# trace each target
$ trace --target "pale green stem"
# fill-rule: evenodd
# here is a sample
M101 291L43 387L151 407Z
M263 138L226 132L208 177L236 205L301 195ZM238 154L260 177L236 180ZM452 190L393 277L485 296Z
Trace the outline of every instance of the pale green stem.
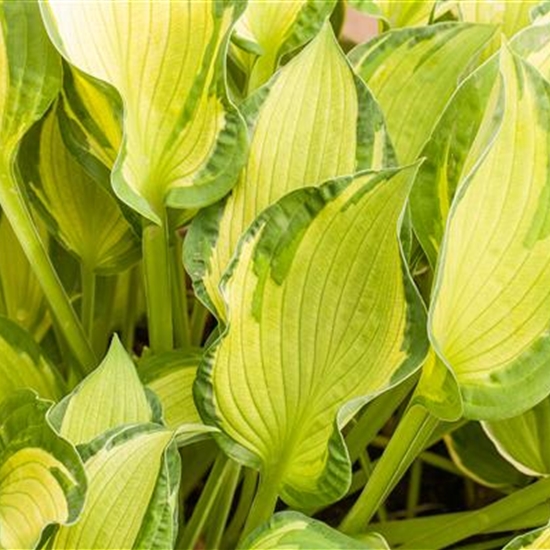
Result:
M376 465L372 475L359 497L340 525L340 530L347 533L357 533L365 530L367 525L375 513L405 473L414 460L422 451L426 442L437 425L440 422L421 406L412 406L405 414L384 453Z
M52 264L35 225L29 210L18 188L14 185L10 170L4 166L0 166L0 204L4 213L7 217L38 280L47 299L60 331L66 341L83 373L91 371L97 364L96 358L86 336L82 326L73 308L62 284Z
M424 535L408 541L400 548L405 549L415 549L422 548L426 550L446 548L469 537L485 531L494 526L502 523L530 510L540 504L546 502L550 499L550 478L544 478L493 503L479 510L468 513L454 521L449 521L439 529L425 532Z
M232 519L226 531L221 545L223 549L230 549L235 547L239 538L239 535L245 523L247 517L255 494L258 478L258 472L251 469L245 469L238 504Z
M221 542L235 494L241 472L241 466L234 462L230 461L228 465L228 471L226 475L224 486L220 493L210 516L208 528L206 529L205 543L206 548L213 549L220 549Z
M169 247L165 224L161 227L150 223L143 231L143 263L148 319L149 342L151 350L155 353L173 350L172 300Z
M412 464L408 486L406 518L413 518L415 515L417 506L419 502L421 489L422 471L422 460L417 460Z
M93 343L94 316L95 312L96 282L96 276L93 270L81 262L80 266L81 284L81 318L83 327L89 341Z
M179 550L192 550L194 549L216 499L227 478L227 474L232 468L231 460L221 453L220 453L214 464L207 481L190 519L180 536L175 547Z
M254 499L241 537L241 541L251 532L259 526L267 521L273 514L275 510L278 498L279 488L279 479L275 472L270 472L266 475L261 472L258 490Z
M183 268L182 255L182 246L180 237L176 237L176 243L172 250L173 296L173 314L175 335L174 335L177 347L188 348L191 344L191 340L187 294L186 274Z
M366 448L404 400L412 389L418 380L418 376L415 375L408 378L400 384L384 393L368 404L365 410L351 429L346 437L346 444L348 448L352 463L357 459L362 451Z
M126 311L124 316L123 333L123 344L128 351L132 350L134 346L135 332L138 312L139 292L139 286L141 281L140 264L132 267L127 275L124 279L126 286L125 293L127 298L126 301Z
M193 346L198 346L200 347L203 341L204 333L206 325L210 312L199 300L195 300L191 317L191 341Z

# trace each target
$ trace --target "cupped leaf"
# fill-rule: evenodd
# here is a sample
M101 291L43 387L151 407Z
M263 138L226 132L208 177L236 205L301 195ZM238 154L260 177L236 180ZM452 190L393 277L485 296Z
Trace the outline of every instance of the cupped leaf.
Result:
M547 526L528 532L516 537L503 547L503 550L544 550L550 547L550 525L545 525Z
M66 147L60 126L58 114L62 108L59 103L47 116L40 126L25 139L21 152L21 172L27 181L38 210L50 230L64 245L67 249L74 253L89 270L104 274L109 274L123 271L139 259L140 251L139 241L128 222L123 215L115 197L111 195L102 182L94 180L75 159Z
M250 52L248 62L251 67L248 82L248 91L251 92L266 82L275 71L282 56L301 46L314 37L333 10L336 4L336 0L288 0L280 2L267 2L263 0L250 0L243 14L239 19L235 27L234 41Z
M436 4L436 0L350 0L350 3L353 7L370 15L384 20L391 27L408 27L428 24Z
M180 460L173 438L173 433L155 425L145 424L139 426L127 427L100 437L84 450L85 468L89 486L86 502L79 520L73 525L60 528L46 547L58 550L102 548L122 549L131 548L143 548L163 550L173 547L176 529L177 491L180 474Z
M531 22L530 14L534 6L534 2L527 0L520 0L511 2L507 0L492 0L488 2L484 0L469 0L467 1L458 1L457 3L461 19L468 22L490 24L499 26L500 30L505 36L510 37L522 28L528 26Z
M74 447L57 435L46 420L46 414L52 403L37 399L36 394L27 391L17 393L0 405L0 547L21 549L34 548L38 543L44 528L51 524L70 524L76 520L83 506L87 486L83 465Z
M175 429L184 424L201 422L193 398L193 386L196 376L197 369L201 356L199 352L189 352L181 350L159 354L152 355L141 360L138 366L138 373L143 384L153 391L158 397L162 405L164 421L168 427Z
M280 70L268 84L251 97L243 107L249 124L253 129L250 151L247 164L226 203L203 211L192 224L185 246L185 263L199 295L220 318L225 318L225 307L218 289L219 282L235 251L237 243L242 234L261 211L287 193L298 188L321 183L329 178L353 173L359 169L393 165L393 152L389 144L381 112L366 87L353 73L328 24L313 41L298 55Z
M390 135L395 146L398 159L403 163L412 162L417 158L459 82L472 68L472 58L491 38L495 28L490 26L452 23L444 23L428 27L391 31L355 48L350 54L350 60L360 76L364 79L379 103L384 113Z
M380 535L373 533L359 541L345 535L321 522L296 512L282 512L274 515L269 522L253 531L240 545L244 549L263 549L261 550L288 548L299 550L309 550L315 548L349 550L355 549L360 550L389 550L389 546Z
M489 487L500 488L520 487L525 485L529 482L529 478L521 473L508 462L501 457L495 446L484 433L479 423L475 422L470 422L464 426L448 434L444 439L450 455L457 467L469 477L481 484Z
M9 222L5 216L0 216L0 223L0 262L0 301L2 314L8 317L30 332L38 339L42 336L44 329L48 324L45 320L46 313L44 296L37 278ZM42 232L46 242L48 238L45 228Z
M125 424L136 424L154 421L154 415L145 390L138 376L134 365L115 334L105 358L98 368L89 375L66 397L51 411L50 419L61 435L75 444L84 444L107 431Z
M550 448L547 435L550 422L550 398L546 398L533 408L520 415L498 421L486 422L482 424L485 431L497 448L500 454L504 457L519 470L529 475L543 476L550 475Z
M500 128L483 155L476 155L477 164L467 179L461 184L450 213L437 271L429 324L430 336L435 350L447 366L453 370L459 384L467 417L479 419L501 419L528 410L550 392L550 381L546 367L550 316L547 279L550 275L550 229L548 203L550 177L547 160L550 146L549 122L550 104L550 87L535 69L513 54L505 45L501 51L499 73L490 95L491 108L486 110L481 132L492 126L495 118L502 117Z
M164 205L179 208L194 208L212 203L225 195L234 183L245 156L246 136L244 124L238 112L230 103L226 95L224 71L224 57L229 34L243 4L237 0L213 1L141 1L68 3L63 0L48 0L41 3L42 14L52 40L68 61L84 72L113 86L121 96L124 107L124 138L114 170L112 179L115 190L122 200L153 222L160 223L164 216Z
M46 358L39 347L28 333L12 321L0 316L0 402L11 396L15 391L27 388L33 390L42 397L58 401L66 391L65 384L57 371Z
M409 169L367 173L331 181L318 188L306 188L287 195L258 218L241 240L238 252L222 287L228 306L228 325L220 340L211 349L199 367L196 398L203 419L218 426L225 434L220 440L227 452L240 461L259 468L288 504L299 506L316 506L343 496L351 480L349 459L339 430L367 400L400 382L420 365L427 351L424 329L424 310L401 257L397 233L399 220L415 169Z

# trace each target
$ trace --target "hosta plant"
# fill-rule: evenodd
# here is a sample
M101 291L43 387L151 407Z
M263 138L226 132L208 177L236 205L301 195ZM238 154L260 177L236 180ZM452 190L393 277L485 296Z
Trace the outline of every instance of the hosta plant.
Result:
M549 538L550 462L550 163L550 4L536 1L244 0L0 0L0 547L66 549L183 548L439 548L480 543L476 548L543 548ZM349 23L366 19L372 31L357 45L348 36Z

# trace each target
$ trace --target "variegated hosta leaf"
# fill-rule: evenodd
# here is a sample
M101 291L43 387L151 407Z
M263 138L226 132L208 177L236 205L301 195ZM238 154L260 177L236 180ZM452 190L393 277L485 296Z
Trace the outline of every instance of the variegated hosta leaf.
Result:
M209 204L224 196L234 183L246 151L245 129L241 117L226 97L223 59L229 34L242 4L239 0L213 1L129 1L105 2L98 0L86 2L68 3L63 0L48 0L41 3L42 13L51 37L58 48L69 61L84 72L110 84L120 93L124 106L124 139L113 173L113 185L118 195L133 208L154 222L162 223L165 205L180 208L193 208Z
M512 42L512 49L519 55L523 57L530 63L537 68L546 79L550 81L550 24L547 23L526 28L515 36Z
M433 10L436 4L436 0L350 0L350 5L361 11L363 11L375 17L382 19L391 27L408 27L428 24Z
M93 175L99 168L91 164L90 157L96 159L110 171L113 167L122 142L122 108L119 97L111 88L100 81L93 79L66 63L64 67L64 76L62 93L63 97L63 108L60 112L60 122L64 139L71 151Z
M71 251L75 254L90 271L107 274L123 271L139 258L140 244L130 225L123 215L115 197L111 195L101 182L93 179L76 160L66 147L60 126L58 114L62 108L60 103L47 116L39 129L23 143L20 163L23 176L28 182L32 195L36 199L39 212L53 234Z
M176 524L177 492L180 474L180 459L173 439L174 433L154 425L147 424L125 428L107 434L83 450L85 468L89 487L85 505L77 524L61 528L46 547L61 550L103 548L117 549L142 548L163 550L173 547L177 528Z
M201 357L200 350L189 352L181 350L152 355L141 360L138 366L138 373L143 384L156 394L162 405L164 421L169 428L176 429L183 424L193 424L201 422L193 397L193 384L195 380L198 365Z
M67 524L75 521L83 507L86 490L86 478L82 464L74 447L57 435L46 420L46 413L52 403L37 399L35 394L26 391L17 393L0 406L0 548L19 549L35 548L45 527L53 523Z
M491 108L487 109L481 131L493 125L494 119L504 110L499 130L483 155L476 155L477 165L459 190L450 213L437 271L429 324L432 342L437 353L454 372L460 387L467 417L479 419L499 419L518 414L530 408L550 392L550 378L546 373L550 318L549 299L550 255L549 168L547 160L550 150L550 87L535 69L513 54L504 45L500 58L500 73L491 92Z
M243 542L240 546L244 549L259 549L264 550L273 549L290 548L298 550L309 550L313 548L351 550L389 550L389 546L380 535L373 533L364 538L360 541L347 536L323 523L296 512L281 512L273 516L269 522L253 531Z
M226 204L202 212L193 223L185 245L185 263L199 294L220 318L225 318L225 307L218 289L219 282L235 251L239 238L260 212L285 194L297 188L319 184L332 177L350 174L360 169L385 166L393 163L393 153L389 144L382 116L370 93L361 81L355 77L330 28L328 23L315 39L298 55L278 72L269 83L250 98L244 107L250 126L254 127L248 162Z
M545 25L550 22L550 1L544 0L538 4L531 10L530 15L533 25Z
M550 475L550 446L548 442L548 427L550 423L550 399L548 397L534 407L520 415L497 421L483 423L483 427L501 454L519 470L530 475L543 476Z
M243 55L252 57L247 61L251 66L247 91L251 92L266 82L275 71L281 56L299 47L315 36L336 5L336 0L284 0L276 2L261 0L250 0L244 12L235 26L235 41L251 53L237 53L237 59Z
M494 103L500 99L491 92L498 74L498 60L494 59L488 62L469 76L458 89L448 104L420 155L425 160L420 167L410 197L410 206L411 218L415 233L432 267L435 268L451 204L458 186L480 159L499 128L502 120L502 112L495 108Z
M0 223L0 274L0 301L3 305L2 313L17 323L39 339L47 326L44 296L37 278L34 273L9 222L5 216L0 216ZM43 230L43 237L48 238L46 230Z
M15 391L27 388L32 389L42 397L58 401L66 391L65 384L57 371L46 358L39 347L28 333L12 321L0 316L0 402L11 396Z
M59 57L50 42L41 22L38 2L31 0L26 2L4 1L0 4L0 140L1 145L0 156L3 166L2 171L9 168L21 139L34 122L40 118L58 92L61 81L61 65ZM33 39L29 43L29 35Z
M546 525L546 526L529 532L516 537L505 546L502 550L545 550L550 548L550 525Z
M133 363L115 335L105 358L98 368L90 374L66 397L51 411L50 419L61 435L75 444L87 443L96 437L107 431L125 424L136 424L154 421L153 412L145 390L139 378Z
M423 28L405 29L385 33L371 41L357 47L349 54L351 62L372 91L384 113L390 136L395 146L398 159L403 163L411 162L417 158L449 99L455 91L459 81L472 69L472 58L490 39L495 32L492 26L446 23Z
M264 476L276 486L280 495L292 506L316 506L343 496L350 482L349 458L338 430L373 396L399 383L420 365L427 350L424 332L424 310L403 263L397 237L398 223L415 169L367 173L331 181L318 188L307 188L287 195L258 218L242 239L235 261L228 272L224 292L228 301L228 328L200 365L196 395L201 395L198 406L202 416L226 433L221 442L227 451L238 460L260 468Z
M522 474L499 455L495 447L483 432L481 426L476 422L469 423L445 436L445 442L449 453L457 467L469 477L481 484L489 487L500 488L520 487L529 483L529 478Z

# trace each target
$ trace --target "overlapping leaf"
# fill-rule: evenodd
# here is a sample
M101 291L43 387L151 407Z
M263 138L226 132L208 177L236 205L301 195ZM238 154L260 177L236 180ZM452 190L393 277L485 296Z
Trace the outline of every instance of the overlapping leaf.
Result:
M384 113L390 135L395 146L398 159L403 163L411 162L418 157L423 145L429 137L438 119L461 79L472 69L472 58L490 39L494 32L492 26L445 23L423 28L391 31L355 48L350 54L351 62L372 91Z
M243 238L223 290L229 305L226 331L199 367L197 394L200 415L226 433L221 444L237 459L260 468L288 503L299 506L316 505L336 499L346 491L350 481L349 459L338 431L368 399L398 383L421 363L427 350L424 332L424 311L402 262L397 235L398 223L415 169L410 168L337 179L317 188L299 190L284 197L259 217Z
M537 68L546 79L550 81L550 24L547 23L528 27L514 37L512 44L514 51L523 57L530 63Z
M520 413L530 408L550 391L550 379L545 372L550 318L547 280L550 275L550 231L548 199L550 177L547 160L550 146L549 122L550 102L550 87L537 71L503 47L501 51L499 73L492 90L480 131L483 136L494 126L495 118L502 118L499 129L483 155L475 155L477 164L460 188L451 210L439 263L429 323L432 342L437 353L453 371L459 383L467 417L484 419L497 419Z
M89 270L104 274L120 272L127 268L139 258L140 249L138 240L130 225L123 215L115 199L104 186L102 181L94 180L75 159L66 147L60 126L58 114L62 108L60 104L48 114L39 129L26 139L22 148L25 164L20 170L28 181L32 195L36 200L39 211L52 233L71 251L78 257Z
M249 124L254 127L248 161L235 188L225 204L205 211L194 221L186 242L185 263L200 295L221 318L225 318L225 308L218 287L222 275L235 251L240 236L261 211L289 191L309 185L317 185L332 177L353 173L359 169L386 166L392 163L393 159L381 113L367 89L354 75L337 43L329 25L325 25L317 37L298 55L277 73L269 83L250 98L244 107Z
M241 2L229 0L222 3L213 1L195 2L191 0L175 2L107 2L67 3L62 0L49 0L41 4L42 13L52 40L68 60L81 70L112 85L120 94L124 107L124 139L113 173L113 185L118 195L133 208L154 222L161 223L164 217L164 207L193 208L209 204L225 195L234 183L246 151L245 129L241 117L226 97L223 58L229 33L241 7Z
M196 377L197 368L200 361L200 352L188 353L181 350L145 357L139 364L138 373L143 384L152 390L158 397L162 405L164 421L169 428L176 429L183 424L201 422L193 398L193 384Z
M59 437L46 421L45 415L50 406L49 402L39 400L32 392L19 392L3 403L0 408L0 547L5 548L35 548L45 527L53 523L66 524L74 522L82 509L86 488L86 479L81 461L74 447Z
M428 24L429 21L437 2L434 0L410 0L406 1L400 0L351 0L350 4L357 9L383 20L391 27L407 27Z
M546 524L546 526L529 532L514 538L514 539L504 546L503 550L543 550L550 547L550 526Z
M53 423L62 435L75 444L84 444L107 431L128 424L148 423L154 420L153 411L133 363L115 335L104 361L90 375L53 409L50 416Z
M530 475L543 476L550 475L550 447L548 443L548 427L550 423L550 399L546 398L534 407L520 415L493 422L484 422L483 426L487 434L492 440L501 454L519 470Z
M9 319L0 316L0 402L11 396L15 391L27 388L35 391L42 397L57 400L65 393L65 385L60 375L45 357L41 350L28 333Z
M2 307L2 314L10 318L38 338L42 335L44 327L49 325L44 322L45 310L45 304L43 292L27 258L24 253L9 222L5 216L0 216L0 223L0 262L0 292ZM47 242L47 232L44 228L42 233Z
M460 470L480 484L490 487L500 488L519 487L528 484L529 478L521 473L499 455L495 447L484 433L478 422L471 422L446 436L445 441L450 455Z
M249 65L248 90L250 92L256 89L267 81L275 71L279 61L282 56L303 45L317 33L336 5L336 0L288 0L281 2L266 2L262 0L250 0L243 14L239 19L235 27L235 36L234 40L250 53L235 52L242 65Z
M284 512L274 515L268 524L260 527L248 536L241 546L245 549L259 549L263 550L285 548L292 548L298 550L303 550L315 548L350 550L389 550L388 546L382 537L376 534L371 534L360 541L347 536L319 521L315 520L296 512Z
M173 547L176 531L175 516L180 468L179 457L173 438L173 433L155 425L147 424L125 428L105 435L84 450L85 468L89 487L85 506L77 523L71 526L61 527L46 548L64 549L85 548L145 548L162 550Z

